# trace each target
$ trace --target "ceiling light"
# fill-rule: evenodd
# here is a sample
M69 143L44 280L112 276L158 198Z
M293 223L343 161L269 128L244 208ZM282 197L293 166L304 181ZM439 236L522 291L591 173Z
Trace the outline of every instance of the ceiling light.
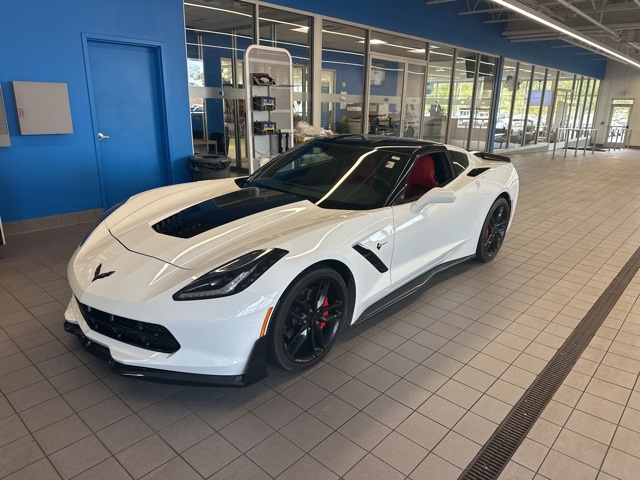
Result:
M291 31L303 33L307 34L310 28L307 26L301 26L299 27L290 29Z
M605 47L600 44L581 35L574 31L564 27L549 19L549 20L540 17L536 11L511 0L492 0L493 2L503 6L537 22L542 24L582 42L604 53L621 61L640 68L640 63L633 61L633 60Z
M409 48L408 53L426 53L426 49L422 48L424 49L410 49Z

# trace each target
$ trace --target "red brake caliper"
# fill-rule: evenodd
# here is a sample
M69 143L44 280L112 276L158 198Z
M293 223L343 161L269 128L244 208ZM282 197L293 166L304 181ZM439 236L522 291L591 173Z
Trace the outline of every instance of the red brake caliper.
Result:
M321 306L323 307L323 308L328 306L329 304L329 302L328 297L325 297L324 301ZM324 328L327 322L321 321L317 323L320 329ZM326 310L322 315L324 316L322 317L327 317L329 314L328 310L327 312Z

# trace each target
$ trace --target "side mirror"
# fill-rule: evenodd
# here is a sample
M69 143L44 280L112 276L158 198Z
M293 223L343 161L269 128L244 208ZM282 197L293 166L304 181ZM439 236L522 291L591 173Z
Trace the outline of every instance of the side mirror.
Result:
M427 192L412 205L410 209L414 214L420 213L426 205L437 203L453 203L456 198L456 194L453 190L437 187L435 187Z

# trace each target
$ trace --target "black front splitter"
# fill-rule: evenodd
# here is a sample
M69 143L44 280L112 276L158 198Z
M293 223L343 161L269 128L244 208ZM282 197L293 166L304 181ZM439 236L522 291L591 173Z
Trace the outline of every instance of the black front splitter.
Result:
M85 336L77 324L65 321L64 330L77 336L83 348L90 353L106 361L113 372L119 375L135 378L142 380L163 383L197 386L213 386L242 388L252 384L267 376L266 361L266 337L259 338L254 345L251 353L246 372L240 375L210 375L187 373L128 365L115 361L112 357L108 348L94 342Z

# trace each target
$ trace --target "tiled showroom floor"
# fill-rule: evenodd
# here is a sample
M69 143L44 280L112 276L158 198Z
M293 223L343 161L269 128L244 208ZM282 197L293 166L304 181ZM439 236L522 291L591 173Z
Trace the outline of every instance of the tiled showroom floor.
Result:
M446 273L427 288L377 320L347 331L326 362L304 376L271 369L269 378L244 390L186 387L142 382L112 375L105 364L81 350L75 337L62 331L63 312L70 294L65 280L67 259L90 225L9 236L9 246L0 247L0 477L15 479L85 478L90 479L153 478L186 480L203 478L370 479L456 479L583 316L640 245L640 155L637 150L553 159L547 154L513 155L521 177L521 194L515 221L497 261L487 264L468 262ZM503 473L500 479L640 479L640 300L640 274L627 289Z

